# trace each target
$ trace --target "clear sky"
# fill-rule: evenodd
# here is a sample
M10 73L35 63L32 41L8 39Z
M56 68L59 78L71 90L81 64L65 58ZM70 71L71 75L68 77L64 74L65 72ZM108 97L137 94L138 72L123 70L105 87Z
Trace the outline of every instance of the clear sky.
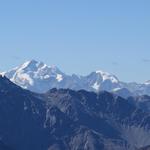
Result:
M146 80L150 79L150 4L150 0L4 0L0 2L0 70L4 71L12 68L27 60L34 59L43 61L50 65L54 64L60 68L63 71L69 74L75 73L85 75L92 71L100 69L113 73L118 76L120 80L127 81L134 81L143 82Z

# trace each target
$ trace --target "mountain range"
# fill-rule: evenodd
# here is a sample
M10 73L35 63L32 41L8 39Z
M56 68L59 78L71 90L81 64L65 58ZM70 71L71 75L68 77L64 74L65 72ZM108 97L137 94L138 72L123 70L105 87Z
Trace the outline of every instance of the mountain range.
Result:
M142 102L150 100L150 96L141 96L136 99L132 97L125 99L121 97L105 91L97 92L90 92L83 90L76 91L69 89L58 89L54 88L42 94L37 94L28 90L23 89L10 81L9 79L4 76L0 76L0 149L3 150L148 150L150 143L150 112L143 107Z
M61 89L59 88L78 90L84 89L84 90L97 92L105 90L105 91L112 92L126 98L130 96L149 95L150 95L150 81L146 81L145 83L134 83L136 82L129 83L123 82L119 80L116 76L110 73L102 71L101 70L95 71L86 76L82 76L74 74L72 75L68 75L63 72L55 66L49 66L42 62L34 61L36 60L32 60L26 62L18 67L15 68L9 71L3 72L0 74L4 75L17 85L25 89L27 89L31 91L39 93L43 93L49 90L49 89L56 88Z

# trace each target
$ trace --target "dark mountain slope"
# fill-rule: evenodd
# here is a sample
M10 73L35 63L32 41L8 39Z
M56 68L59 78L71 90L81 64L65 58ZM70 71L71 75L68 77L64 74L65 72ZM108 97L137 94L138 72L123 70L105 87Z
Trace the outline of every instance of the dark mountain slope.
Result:
M0 77L0 138L5 147L7 144L11 149L18 150L135 150L138 148L150 145L150 115L135 105L122 98L106 92L101 92L98 94L91 92L87 92L83 90L77 92L67 89L66 90L62 89L59 90L53 89L44 94L36 94L22 89L17 86L4 77ZM0 142L0 147L3 146Z
M138 149L141 150L150 150L150 146L146 146L146 147Z
M46 148L48 141L48 135L47 131L43 128L43 123L45 120L44 115L45 117L46 111L44 107L45 104L40 100L33 96L31 92L23 90L12 83L6 78L4 77L0 77L0 136L3 142L10 146L12 148L16 150L26 150L30 148L31 149ZM43 139L42 143L41 139Z

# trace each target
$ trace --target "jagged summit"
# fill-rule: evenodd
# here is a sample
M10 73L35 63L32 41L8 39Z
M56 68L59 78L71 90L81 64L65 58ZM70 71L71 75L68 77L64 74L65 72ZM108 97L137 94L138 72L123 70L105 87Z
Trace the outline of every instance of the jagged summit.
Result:
M42 62L41 62L34 60L29 60L31 61L27 61L21 65L7 72L1 73L4 75L8 77L11 81L20 86L23 88L31 90L35 92L44 92L48 90L49 89L48 85L50 81L51 80L55 80L59 82L62 80L63 80L63 73L55 66L49 66Z
M3 72L2 74L8 77L11 81L20 86L23 88L28 89L35 92L39 92L42 93L47 91L52 88L68 88L72 89L77 90L83 89L91 91L109 90L113 87L119 87L116 85L120 82L119 81L115 76L106 72L100 71L96 71L86 76L79 76L75 74L71 75L68 75L64 73L58 68L54 65L50 66L42 62L34 60L29 60L31 61L27 61L21 65L7 72ZM109 84L113 84L110 87Z
M96 73L101 75L103 77L103 81L106 80L110 80L114 83L118 83L119 81L119 79L114 75L107 72L105 72L101 70L97 70Z
M5 76L11 80L11 81L25 89L26 89L30 90L34 92L43 93L53 88L60 88L78 90L85 89L83 90L98 92L103 90L107 91L112 92L117 89L119 89L119 93L118 90L117 91L117 93L121 94L121 93L130 93L134 95L142 95L146 94L149 95L150 91L150 81L148 81L142 84L134 83L126 83L121 81L114 75L110 73L100 70L95 71L85 76L75 75L77 74L70 75L66 74L62 71L56 66L54 65L50 66L40 61L37 61L33 59L34 60L27 61L24 63L13 69L6 72L1 73L1 75ZM127 89L126 92L125 91L124 89ZM119 95L121 96L125 95L123 94L124 95Z
M33 59L34 60L27 61L20 66L19 67L15 67L21 70L24 69L28 69L32 71L37 70L44 69L48 69L48 68L52 70L53 72L56 71L61 71L57 68L58 67L54 65L50 66L46 65L45 63L41 61L37 61Z

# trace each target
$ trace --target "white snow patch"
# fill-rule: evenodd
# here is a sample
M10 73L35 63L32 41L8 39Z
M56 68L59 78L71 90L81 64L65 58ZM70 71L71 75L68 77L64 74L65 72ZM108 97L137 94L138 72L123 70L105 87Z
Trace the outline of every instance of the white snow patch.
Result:
M22 65L20 69L21 70L25 68L29 65L31 61L28 61L23 64Z
M48 67L45 63L41 68L42 69L44 69Z
M44 79L46 79L50 78L50 75L46 75L45 74Z
M61 74L57 74L57 77L56 78L58 82L61 82L63 80L63 76Z
M33 80L28 74L24 73L20 74L22 73L18 73L17 75L20 81L24 84L25 83L29 83L30 85L34 85L34 81ZM14 79L11 80L16 81Z
M97 92L99 90L100 86L98 83L99 82L95 82L93 86L91 87L94 88Z
M115 92L119 90L121 90L121 88L116 88L111 91Z

